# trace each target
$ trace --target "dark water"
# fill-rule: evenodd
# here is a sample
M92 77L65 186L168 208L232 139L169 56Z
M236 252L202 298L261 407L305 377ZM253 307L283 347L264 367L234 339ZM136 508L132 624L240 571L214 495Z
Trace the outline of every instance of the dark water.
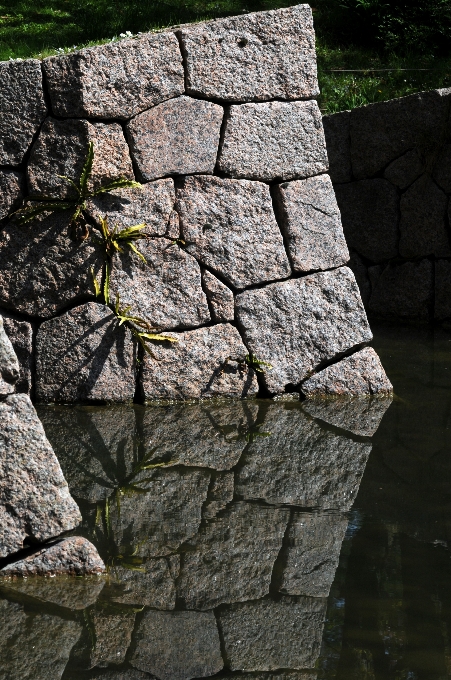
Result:
M451 388L451 334L406 328L376 327L374 344L395 387L395 401L349 402L345 407L259 402L155 407L44 409L38 410L85 520L80 532L96 544L109 569L108 577L85 579L34 579L0 583L0 679L40 679L181 680L214 676L279 680L440 680L451 677Z

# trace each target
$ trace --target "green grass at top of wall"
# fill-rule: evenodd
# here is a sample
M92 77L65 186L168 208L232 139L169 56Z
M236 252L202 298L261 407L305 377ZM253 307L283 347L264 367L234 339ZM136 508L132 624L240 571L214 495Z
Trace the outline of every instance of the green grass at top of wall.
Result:
M71 49L109 41L113 38L120 39L120 34L144 32L182 23L238 14L244 11L258 11L288 6L295 3L284 0L186 0L182 2L175 0L0 0L0 59L42 57ZM400 56L378 52L375 48L354 47L348 44L340 44L340 37L323 29L325 12L329 3L335 6L338 0L319 0L320 10L314 12L317 35L318 69L321 94L319 102L322 112L328 113L402 96L422 90L451 86L451 57L436 57L422 53ZM358 72L334 72L335 69L358 69ZM406 71L402 69L428 69ZM384 72L379 69L393 69Z

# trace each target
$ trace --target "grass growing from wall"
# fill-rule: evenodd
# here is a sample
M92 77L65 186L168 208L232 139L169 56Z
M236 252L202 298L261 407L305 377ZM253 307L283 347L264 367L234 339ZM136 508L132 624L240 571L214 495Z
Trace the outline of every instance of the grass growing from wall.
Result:
M451 86L451 0L337 0L312 0L317 38L319 80L322 94L319 103L323 112L328 113L406 95L417 91ZM156 0L0 0L0 59L42 57L71 49L125 37L127 31L134 34L182 23L288 6L295 3L282 0Z

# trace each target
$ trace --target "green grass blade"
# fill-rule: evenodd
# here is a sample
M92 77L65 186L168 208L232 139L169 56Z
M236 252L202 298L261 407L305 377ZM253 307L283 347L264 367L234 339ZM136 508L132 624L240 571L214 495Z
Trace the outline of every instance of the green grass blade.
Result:
M174 343L178 343L179 341L178 339L171 337L173 336L168 336L155 333L141 333L140 331L139 336L142 338L146 340L157 341L166 341Z
M147 262L146 258L144 256L132 242L128 241L126 242L130 249L145 263Z
M97 299L101 294L101 287L96 277L93 266L91 266L90 269L94 288L96 297Z
M79 191L79 195L84 198L88 195L88 183L91 176L92 172L94 157L94 145L91 140L88 145L88 151L87 155L82 171L80 178Z
M106 261L105 268L104 294L105 305L109 305L110 303L109 289L110 285L110 265L108 261Z
M66 176L60 175L58 175L56 176L62 179L63 179L71 184L75 189L78 195L80 195L80 190L79 188L73 180Z
M103 193L112 191L119 188L141 188L141 184L133 180L129 180L124 178L118 178L92 192L90 196L94 197L98 195Z

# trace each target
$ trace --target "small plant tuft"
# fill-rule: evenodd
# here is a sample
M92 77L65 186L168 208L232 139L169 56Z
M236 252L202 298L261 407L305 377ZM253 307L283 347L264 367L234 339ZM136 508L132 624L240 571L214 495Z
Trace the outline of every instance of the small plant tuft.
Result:
M251 353L246 355L244 362L254 369L256 372L263 373L266 371L263 367L267 368L268 370L272 370L273 366L269 363L265 361L259 359L253 354Z

